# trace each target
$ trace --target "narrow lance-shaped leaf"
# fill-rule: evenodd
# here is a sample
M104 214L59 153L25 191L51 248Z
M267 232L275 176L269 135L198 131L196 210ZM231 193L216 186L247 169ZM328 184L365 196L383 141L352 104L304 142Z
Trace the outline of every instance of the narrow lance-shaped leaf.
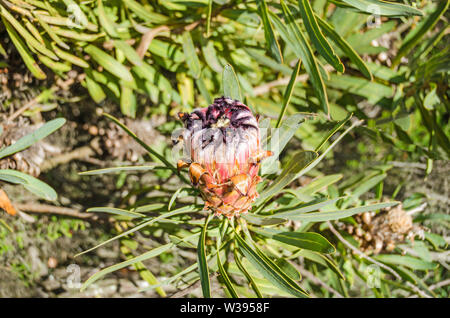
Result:
M172 243L168 243L168 244L158 247L138 256L125 261L103 269L93 275L82 285L81 290L82 291L84 290L90 285L107 274L116 271L120 269L142 261L146 260L150 258L155 257L165 252L173 247L175 245Z
M26 174L19 171L6 169L0 171L0 180L14 183L23 185L27 190L40 197L44 199L53 201L57 199L57 194L53 188L38 179Z
M132 88L128 86L124 85L121 85L120 103L120 107L121 111L123 114L132 118L135 118L137 110L137 103L136 96Z
M209 271L206 256L206 236L207 228L209 221L211 217L210 213L206 218L204 226L203 226L201 234L199 238L197 250L198 258L198 266L201 284L203 295L206 299L211 297Z
M251 227L253 228L249 228L256 233L261 235L299 248L306 249L326 254L335 252L334 246L325 238L321 235L317 233L311 232L284 232L279 230L268 228L262 229L264 228Z
M306 70L310 77L311 82L315 92L325 113L329 115L329 104L324 82L320 73L318 65L311 48L306 40L299 27L296 23L288 7L281 1L285 22L284 24L277 15L271 12L270 15L272 21L283 39L301 59Z
M220 258L220 253L217 253L217 263L220 275L221 275L227 289L230 294L233 298L239 298L239 297L230 279L230 278L222 264L222 262Z
M81 57L76 56L61 49L53 43L52 44L52 49L58 57L64 60L81 67L85 68L89 68L90 66L85 60L80 58Z
M277 121L276 128L280 128L282 120L286 112L287 107L289 104L296 81L300 68L301 64L301 60L298 60L292 72L290 80L287 87L286 88L283 98L283 105L281 110Z
M25 64L30 71L36 78L41 80L46 78L46 74L42 70L34 59L30 50L29 49L18 35L14 29L9 22L2 17L2 21L15 47L21 56ZM5 54L6 56L6 51Z
M166 22L167 22L168 18L165 16L161 14L151 11L150 11L136 1L132 0L123 0L123 1L128 8L132 11L140 18L148 22L156 24L162 24Z
M223 85L223 92L224 96L241 101L243 100L241 93L240 88L239 82L237 77L232 66L228 64L224 67L222 79Z
M294 296L299 297L309 297L302 288L279 268L275 263L266 256L255 246L252 247L248 244L236 233L235 237L241 252L264 277L276 286Z
M31 133L21 138L13 144L7 147L0 150L0 159L15 153L23 150L29 147L40 140L46 137L61 127L67 121L63 118L57 118L46 123Z
M101 85L92 77L91 78L92 73L89 69L86 72L85 86L87 89L89 94L95 103L100 104L106 98L106 94L103 89Z
M260 15L263 23L264 29L265 39L269 50L271 54L280 64L283 63L283 59L279 44L277 40L271 23L268 17L268 9L265 0L258 0L258 6Z
M291 215L287 214L282 214L280 213L273 216L279 218L284 218L289 220L293 220L309 222L320 222L340 219L364 212L373 211L392 206L396 205L400 202L387 202L385 203L381 203L369 205L353 208L341 210L332 211L324 212L316 212L300 214Z
M148 268L148 267L144 265L142 261L140 261L133 264L134 269L137 271L142 279L147 282L150 286L159 285L160 283L158 280L154 275ZM122 244L121 246L121 250L127 260L131 259L135 257L131 252L130 248ZM167 295L163 289L162 287L156 287L155 290L161 297L166 297ZM123 240L124 243L127 240ZM134 247L133 250L135 249Z
M200 62L196 53L195 47L190 33L191 32L185 31L182 36L183 42L183 50L186 57L186 63L187 63L190 70L192 76L196 79L200 78L201 71L201 67Z
M316 18L322 30L324 31L325 35L329 37L358 68L364 76L370 80L374 79L367 65L354 49L350 45L345 39L336 32L332 26L318 16L316 14Z
M174 165L169 162L166 158L153 149L145 143L139 138L125 125L118 120L118 119L111 115L106 113L103 115L110 119L118 125L129 135L145 149L151 154L153 155L160 160L170 169L175 173L178 174L178 172ZM186 183L190 184L190 183L184 176L180 175L178 176Z
M141 218L146 217L146 215L139 213L122 209L115 208L109 207L95 207L87 209L87 212L102 212L107 213L134 218Z
M112 238L105 241L89 249L75 255L75 257L82 255L111 242L122 237L130 234L135 232L160 220L168 218L172 216L180 214L196 212L198 210L193 210L193 206L187 206L173 211L164 213L160 215L149 220L143 222L139 224L131 229L121 233Z
M329 63L339 72L344 72L345 68L339 58L336 54L331 46L322 33L320 29L316 19L314 13L308 0L298 0L299 9L305 26L311 40L318 51L323 58Z
M282 172L273 182L271 185L262 192L256 202L261 203L269 199L274 195L278 193L293 180L294 180L299 172L310 164L317 156L317 152L307 151L300 151L294 155Z
M412 36L402 44L399 50L394 58L392 63L393 67L397 66L400 62L401 58L407 54L420 40L429 30L431 30L440 18L447 10L449 6L450 0L443 0L438 2L436 10L430 15L419 25L419 29L411 31L415 34Z
M337 197L339 198L329 199L331 200L325 199L319 199L303 204L300 206L294 207L287 210L287 209L276 211L275 212L271 217L277 218L278 214L282 218L288 216L294 216L300 214L314 211L318 211L321 208L330 205L343 198L345 197Z
M58 60L58 57L50 50L37 40L22 26L20 22L15 19L13 15L12 15L0 4L0 13L17 31L24 39L26 43L41 53L55 60Z
M300 126L305 121L306 115L303 113L295 113L283 120L281 126L273 130L270 126L270 120L260 120L260 127L262 144L263 149L272 151L273 155L262 161L261 170L261 175L268 174L277 172L276 168L277 164L276 163L281 153L292 138Z
M73 68L72 67L69 63L63 63L55 61L51 59L46 56L42 55L38 55L39 60L46 66L51 69L55 72L57 73L62 72L64 73L69 71Z
M243 273L251 287L255 293L258 298L263 298L263 297L256 284L253 278L252 277L245 268L242 263L238 254L237 249L234 249L234 259L239 270Z
M210 35L210 29L212 13L212 6L213 0L209 0L208 3L208 11L206 21L206 37L208 38Z
M399 16L424 15L421 11L417 9L407 5L390 2L378 0L341 0L344 2L364 12L372 14L377 14L383 16Z
M100 24L104 30L108 33L109 36L114 37L118 37L118 35L116 31L116 27L114 24L107 15L104 9L102 0L98 0L97 2L98 12L98 17Z
M42 27L47 33L52 40L61 47L67 50L71 49L70 48L70 46L63 41L56 33L54 33L52 29L46 22L41 19L39 15L35 15L35 17L38 21Z
M142 66L143 62L141 58L133 47L126 42L121 40L115 40L114 42L114 46L118 49L123 52L128 61L137 66Z
M375 259L387 264L402 265L410 268L416 270L429 270L434 269L439 265L436 263L429 262L421 259L406 255L395 255L385 254L382 254L374 256Z
M127 82L132 82L133 78L129 70L122 64L115 59L113 57L97 47L90 44L84 48L85 52L89 54L98 64L102 66L108 71L117 77Z
M7 55L6 50L4 48L0 43L0 54L4 56L5 58Z
M147 171L152 170L156 167L156 163L155 165L135 166L124 166L105 168L99 169L80 172L77 174L82 175L95 175L111 173L116 173L132 171Z
M297 178L306 173L312 169L320 163L329 151L331 151L340 141L347 134L355 127L361 124L363 122L360 121L353 123L352 126L347 129L335 140L333 142L326 150L315 159L312 163L307 166L296 176ZM329 138L328 135L327 138Z

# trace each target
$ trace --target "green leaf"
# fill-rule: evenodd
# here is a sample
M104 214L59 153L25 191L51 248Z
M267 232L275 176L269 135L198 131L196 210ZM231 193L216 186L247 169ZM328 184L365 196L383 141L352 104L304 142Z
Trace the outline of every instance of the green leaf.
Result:
M179 175L176 168L170 162L166 160L166 158L157 152L145 143L132 132L127 126L122 123L116 118L110 114L104 113L103 115L110 119L118 125L129 135L145 149L151 154L153 155L166 165L172 171L180 176L181 179L186 183L190 184L190 182L183 176Z
M291 75L290 80L287 87L286 88L283 98L283 105L278 118L277 123L275 127L278 128L282 125L281 124L282 120L286 112L287 107L290 101L292 94L300 68L301 64L301 60L298 60Z
M132 171L147 171L152 170L156 167L156 163L155 165L135 166L122 166L106 168L99 169L80 172L77 174L82 175L97 175L111 173L116 173Z
M372 14L377 14L383 16L407 16L416 15L420 16L424 14L419 10L410 6L405 5L391 2L376 0L341 0L344 2L364 12Z
M321 235L317 233L311 232L284 232L280 230L272 229L268 228L264 229L260 228L253 227L249 228L256 233L264 236L281 242L290 245L300 248L314 251L327 254L336 252L334 246L325 238Z
M446 240L441 236L437 234L433 233L424 232L425 239L429 241L434 247L436 249L439 247L446 247L447 245Z
M54 189L45 183L31 176L21 172L13 170L7 169L0 169L0 180L2 180L16 184L20 184L24 186L27 190L40 197L44 199L53 201L57 199L57 194Z
M149 220L144 221L131 229L121 233L118 235L99 244L89 249L75 255L75 257L82 255L100 247L113 241L124 236L126 236L154 223L163 219L166 219L172 216L187 213L197 212L194 206L186 206L179 209L164 213L160 215ZM141 212L143 211L138 211Z
M172 242L167 244L163 245L140 255L125 261L103 269L93 275L85 282L83 284L80 291L83 291L90 285L107 274L113 272L131 265L148 259L159 255L165 252L173 247L174 245Z
M198 262L198 267L203 295L206 298L211 298L210 287L210 282L209 271L206 256L206 237L207 227L209 222L211 218L211 213L206 217L204 226L203 226L201 234L199 238L197 250Z
M44 45L33 37L14 17L14 16L9 13L1 4L0 7L0 13L4 19L6 19L23 38L26 44L32 47L44 55L45 55L54 60L58 60L58 57L50 50Z
M136 117L137 107L137 103L136 96L132 88L128 86L124 85L121 85L120 104L120 108L122 113L127 116L134 118Z
M118 78L123 80L126 82L132 82L133 78L130 72L123 64L119 62L110 55L105 52L97 47L89 43L83 50L90 55L96 62Z
M333 142L327 149L310 164L304 169L300 172L298 174L296 177L297 178L304 174L308 172L320 163L327 154L330 151L339 143L342 138L356 126L360 125L362 121L358 121L354 123L353 123L351 127L350 127L346 130L337 138Z
M272 56L276 59L278 63L283 64L283 58L278 41L277 40L271 23L268 17L268 9L265 0L258 0L259 13L261 17L264 27L265 40L268 46L268 49Z
M321 151L320 150L334 134L344 126L347 121L349 121L353 114L351 113L349 114L348 114L346 118L341 121L340 121L334 126L332 130L330 130L326 136L319 144L316 148L315 151L317 152Z
M139 218L146 217L146 215L144 214L139 213L122 209L107 207L95 207L87 209L87 212L103 212L117 215L126 216L133 218Z
M13 154L17 152L21 151L29 147L40 140L46 137L61 127L67 121L63 118L57 118L46 123L39 128L33 132L21 138L13 144L0 150L0 159Z
M233 298L239 298L239 297L225 269L222 264L221 260L220 259L220 253L217 253L217 263L219 271L220 274L228 291L232 297Z
M315 92L325 113L329 115L329 104L324 82L320 73L318 65L312 50L305 37L296 23L288 7L281 1L285 22L284 24L277 15L271 12L270 16L276 28L285 42L286 42L301 60L306 70L310 77L311 82Z
M363 60L344 38L337 33L332 26L318 16L316 14L316 18L321 28L324 32L326 36L330 38L343 52L358 68L364 76L371 80L373 79L373 76L365 62Z
M277 287L285 291L294 296L299 297L308 297L305 291L294 281L287 275L271 260L266 256L255 246L251 247L236 233L235 237L238 244L239 248L242 253L261 274L268 280Z
M329 63L339 72L344 72L345 68L339 58L336 54L331 46L322 33L320 29L309 1L307 0L298 0L300 12L303 22L311 40L321 56Z
M95 103L99 104L106 99L106 95L101 85L92 77L91 78L92 72L88 71L84 74L86 74L86 81L85 79L86 87L87 89L89 94Z
M385 174L381 174L370 178L366 180L360 184L352 191L349 191L349 195L354 196L352 197L356 198L360 196L376 186L386 178L388 176Z
M323 189L327 188L328 186L337 182L342 179L343 175L341 174L333 174L331 175L326 175L322 177L320 177L312 181L305 186L302 187L294 190L295 195L296 194L305 195L312 195L318 192Z
M236 249L234 249L234 259L238 268L244 275L249 283L249 284L255 293L258 298L263 298L263 297L256 284L253 278L248 272L245 268L241 261Z
M145 21L156 24L162 24L167 22L168 18L168 17L165 16L147 9L139 3L133 0L123 0L123 1L128 8L132 11L140 18Z
M280 218L284 218L289 220L293 220L309 222L320 222L340 219L351 216L357 214L369 211L373 211L384 208L396 205L400 202L387 202L383 203L374 204L353 208L333 211L323 212L316 212L300 214L292 215L288 214L284 215L278 214L274 215L275 217Z
M208 11L206 21L206 37L208 38L210 35L210 29L212 14L212 4L213 0L209 0L208 3Z
M4 56L2 57L7 57L7 55L6 51L2 45L0 43L0 54Z
M283 212L277 212L277 211L272 215L270 215L270 218L275 217L276 219L279 215L280 218L290 217L294 217L299 214L306 213L314 211L318 211L321 208L330 205L343 198L344 197L340 197L329 200L325 199L320 199L310 202L307 203L297 207L291 208L289 208L289 210L284 212L284 209L278 210Z
M430 30L431 30L440 18L448 8L450 1L448 0L443 0L438 2L436 10L430 15L415 29L410 32L414 32L413 35L403 42L399 50L393 60L392 63L395 68L400 62L401 58L407 54L412 48L416 46L423 36Z
M432 134L435 132L436 138L438 143L446 153L450 156L450 140L445 133L440 125L436 121L435 116L432 116L432 113L425 108L421 99L416 95L415 98L416 104L418 107L424 124L428 131Z
M199 79L201 74L201 66L195 48L190 32L186 31L187 32L184 32L182 37L183 41L183 49L186 59L186 63L187 63L190 70L191 74L195 79Z
M243 101L240 88L239 81L234 71L233 67L229 64L228 64L224 67L222 79L223 85L223 92L224 96L231 98L236 100Z
M367 99L369 103L374 105L379 103L383 98L387 99L392 97L394 94L394 90L392 86L388 86L374 81L368 81L367 79L353 76L330 74L330 80L327 80L326 83L329 87L335 88L353 94L361 96Z
M46 66L53 70L54 72L59 73L57 72L62 72L64 73L69 71L73 68L72 67L69 63L65 63L57 62L51 59L46 56L42 55L38 55L39 60Z
M141 58L133 47L126 42L121 40L114 40L114 46L124 54L128 61L130 61L133 65L138 66L142 66L143 62L142 58Z
M377 260L387 264L398 265L402 265L406 267L410 268L414 270L429 270L437 268L437 264L421 260L421 259L413 257L407 255L403 256L401 255L383 254L373 256L373 258Z
M178 189L177 189L173 195L172 196L168 204L168 210L170 210L172 206L175 202L181 192L181 191L186 190L188 190L192 188L182 187Z
M65 43L53 30L47 23L40 18L40 15L36 14L34 14L35 17L39 23L52 40L58 45L63 48L67 50L71 49L70 48L70 46Z
M100 24L109 36L113 37L117 37L119 36L117 32L116 31L116 26L115 26L113 21L109 18L105 12L103 5L103 1L102 0L98 0L97 3L98 13L98 17Z
M2 17L2 20L7 32L19 54L20 54L25 64L32 74L38 79L45 79L46 75L38 65L34 59L31 52L22 40L18 35L9 22Z
M286 220L282 219L273 218L269 218L257 215L258 214L249 214L251 213L242 215L242 219L243 218L250 224L252 224L260 226L265 226L276 225L286 223Z
M281 153L292 138L302 123L305 121L306 115L302 113L296 113L286 118L282 123L281 127L272 129L269 120L267 127L263 127L264 122L260 121L260 129L262 136L263 149L272 151L273 155L270 157L263 160L261 167L261 175L278 172L275 168L277 165L277 161Z
M243 47L244 51L251 57L257 61L259 63L268 67L274 71L279 72L281 72L286 75L291 75L292 73L292 68L284 64L279 64L278 62L264 54L265 52L264 50L255 48L247 47Z
M297 175L317 158L317 153L310 151L300 151L295 154L289 162L282 172L272 183L272 184L263 191L262 192L256 202L256 204L261 203L269 199L273 196L281 191L281 190L295 179Z
M197 268L198 268L197 262L196 262L175 275L161 282L160 284L148 287L138 290L139 292L143 292L166 285L170 284L182 276L187 274L193 271Z
M322 254L304 249L299 251L299 252L295 254L295 257L302 256L306 259L310 260L317 263L330 269L340 277L338 278L345 280L345 277L338 267L334 260L327 256Z
M55 52L56 56L75 65L79 66L83 68L90 68L90 65L83 59L75 55L69 53L61 49L54 44L52 43L51 45L54 52Z
M283 258L278 258L274 259L275 264L288 276L293 280L296 281L300 281L301 279L301 275L298 271L290 262Z

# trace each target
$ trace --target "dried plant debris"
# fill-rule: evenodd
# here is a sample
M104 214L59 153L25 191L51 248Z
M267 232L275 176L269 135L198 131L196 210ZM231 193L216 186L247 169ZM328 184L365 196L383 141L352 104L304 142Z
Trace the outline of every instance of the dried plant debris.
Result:
M44 140L40 140L28 148L0 160L0 169L11 169L18 170L36 177L41 173L41 166L48 155L59 153L60 149L57 147ZM40 127L43 123L37 124L31 124L27 118L23 117L19 117L16 121L9 121L5 119L1 124L3 128L3 133L0 137L0 148L11 145L16 142L21 138L31 133Z
M359 214L354 217L356 224L341 224L341 229L345 230L348 234L352 235L354 239L360 243L360 249L367 254L378 254L382 252L392 252L398 244L405 242L407 240L414 242L414 239L417 235L423 239L424 235L424 228L420 226L413 224L413 220L411 215L402 208L402 203L394 207L383 209L380 213L370 212Z

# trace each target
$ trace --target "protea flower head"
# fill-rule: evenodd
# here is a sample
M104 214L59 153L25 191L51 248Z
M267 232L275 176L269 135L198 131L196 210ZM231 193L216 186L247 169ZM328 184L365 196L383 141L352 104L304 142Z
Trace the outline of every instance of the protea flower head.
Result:
M260 162L263 158L271 155L271 152L261 150L260 133L258 125L258 120L247 106L240 102L226 97L216 98L209 107L196 109L191 113L179 113L179 117L184 123L186 128L180 137L184 143L184 149L188 158L179 160L177 168L189 167L189 174L193 185L198 187L205 202L205 206L218 215L222 214L230 218L235 215L247 212L258 195L256 185L262 180L258 175Z

